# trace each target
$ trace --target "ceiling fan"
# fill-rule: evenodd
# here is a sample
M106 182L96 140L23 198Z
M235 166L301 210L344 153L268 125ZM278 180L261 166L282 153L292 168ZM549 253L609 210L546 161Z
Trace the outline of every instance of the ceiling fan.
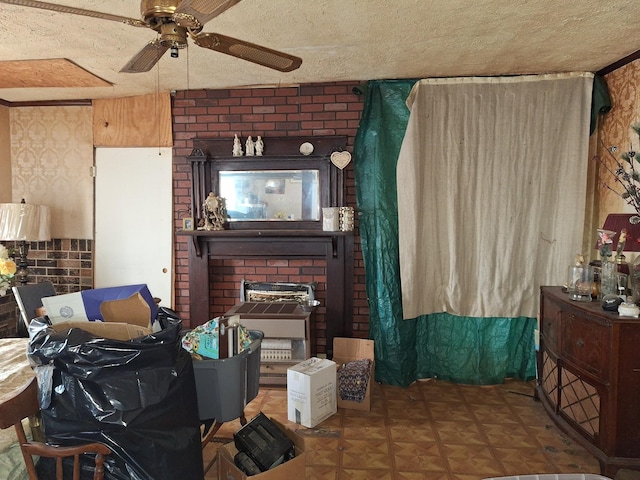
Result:
M202 32L204 24L233 6L242 0L141 0L141 20L106 13L34 0L0 0L2 3L85 16L119 22L138 27L147 27L157 32L158 37L148 43L119 71L127 73L137 73L150 71L168 49L174 57L178 55L178 50L187 47L187 38L191 38L196 45L235 57L283 72L288 72L299 68L302 62L301 58L259 45L219 34Z

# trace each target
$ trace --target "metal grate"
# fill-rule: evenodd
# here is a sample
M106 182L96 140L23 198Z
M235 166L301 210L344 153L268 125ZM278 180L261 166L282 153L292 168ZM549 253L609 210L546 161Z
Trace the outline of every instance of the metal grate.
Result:
M249 282L243 279L241 283L240 297L242 302L296 303L305 305L313 303L314 298L314 291L316 287L316 283L293 283L271 282Z
M245 302L236 309L234 313L239 314L266 315L274 315L293 314L298 312L299 303L277 303L255 302Z

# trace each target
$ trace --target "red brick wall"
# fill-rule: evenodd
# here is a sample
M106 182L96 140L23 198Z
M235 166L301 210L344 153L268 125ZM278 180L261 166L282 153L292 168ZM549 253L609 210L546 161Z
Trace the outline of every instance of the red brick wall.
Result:
M339 82L335 83L308 84L297 87L183 91L176 92L172 109L174 140L174 216L176 230L182 227L182 218L190 216L191 190L190 167L188 159L193 147L193 138L229 138L229 152L234 134L242 137L262 135L267 149L269 137L328 136L348 136L347 150L351 151L362 111L362 99L351 91L358 82ZM318 282L316 297L324 304L326 289L325 261L266 259L248 260L210 260L215 275L212 279L210 297L210 317L222 314L239 301L240 280L244 278L251 281ZM356 214L354 277L353 335L357 337L368 338L369 312L366 296L364 272ZM189 318L188 257L188 238L177 236L175 255L176 290L175 307L187 325L195 326L209 319L193 319ZM324 332L325 328L324 311L319 307L313 327L316 342L312 349L314 354L325 352ZM352 163L345 168L346 205L356 207L355 183Z
M28 261L28 283L52 282L57 294L65 294L93 288L93 239L53 239L46 242L29 242ZM0 338L15 336L16 332L16 322L20 315L17 304L11 292L4 297L0 297ZM2 242L8 249L17 250L19 242Z

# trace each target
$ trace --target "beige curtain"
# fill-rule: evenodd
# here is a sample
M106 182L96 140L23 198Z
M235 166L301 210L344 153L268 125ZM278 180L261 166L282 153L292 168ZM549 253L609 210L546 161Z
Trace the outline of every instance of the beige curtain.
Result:
M590 109L593 75L573 74L511 77L428 79L416 83L407 101L411 114L397 165L400 263L404 319L437 312L476 317L533 317L537 315L540 285L560 285L565 282L569 265L581 250L584 222Z

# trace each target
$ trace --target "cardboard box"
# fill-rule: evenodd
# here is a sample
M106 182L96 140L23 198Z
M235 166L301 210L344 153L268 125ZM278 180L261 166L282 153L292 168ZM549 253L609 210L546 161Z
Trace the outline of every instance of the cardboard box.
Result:
M356 360L371 359L371 366L368 379L365 397L363 403L340 399L339 385L337 389L337 404L339 408L346 408L365 411L371 410L371 387L374 380L375 363L374 358L374 341L370 340L353 338L334 338L333 347L333 360L336 362L338 369L343 365Z
M337 412L336 375L336 363L330 360L313 357L287 369L288 420L307 427L312 428Z
M137 292L127 298L102 301L100 305L100 312L105 322L112 322L125 323L143 327L149 327L151 323L150 319L151 309L140 293Z
M151 329L146 327L123 323L95 321L71 321L69 322L60 322L52 325L53 329L58 332L73 328L79 328L99 337L125 341L147 335L151 333Z
M86 290L64 295L59 295L41 298L47 314L53 324L57 323L75 321L91 321L95 320L133 324L147 327L153 324L157 315L157 307L146 285L141 284Z
M294 442L296 453L294 458L274 468L256 475L248 476L235 465L234 458L238 451L233 442L225 444L219 447L217 455L218 473L218 478L228 480L260 480L305 479L306 456L304 452L305 448L303 438L297 435L292 431L285 427L275 419L271 418L274 423L283 430L288 437Z

